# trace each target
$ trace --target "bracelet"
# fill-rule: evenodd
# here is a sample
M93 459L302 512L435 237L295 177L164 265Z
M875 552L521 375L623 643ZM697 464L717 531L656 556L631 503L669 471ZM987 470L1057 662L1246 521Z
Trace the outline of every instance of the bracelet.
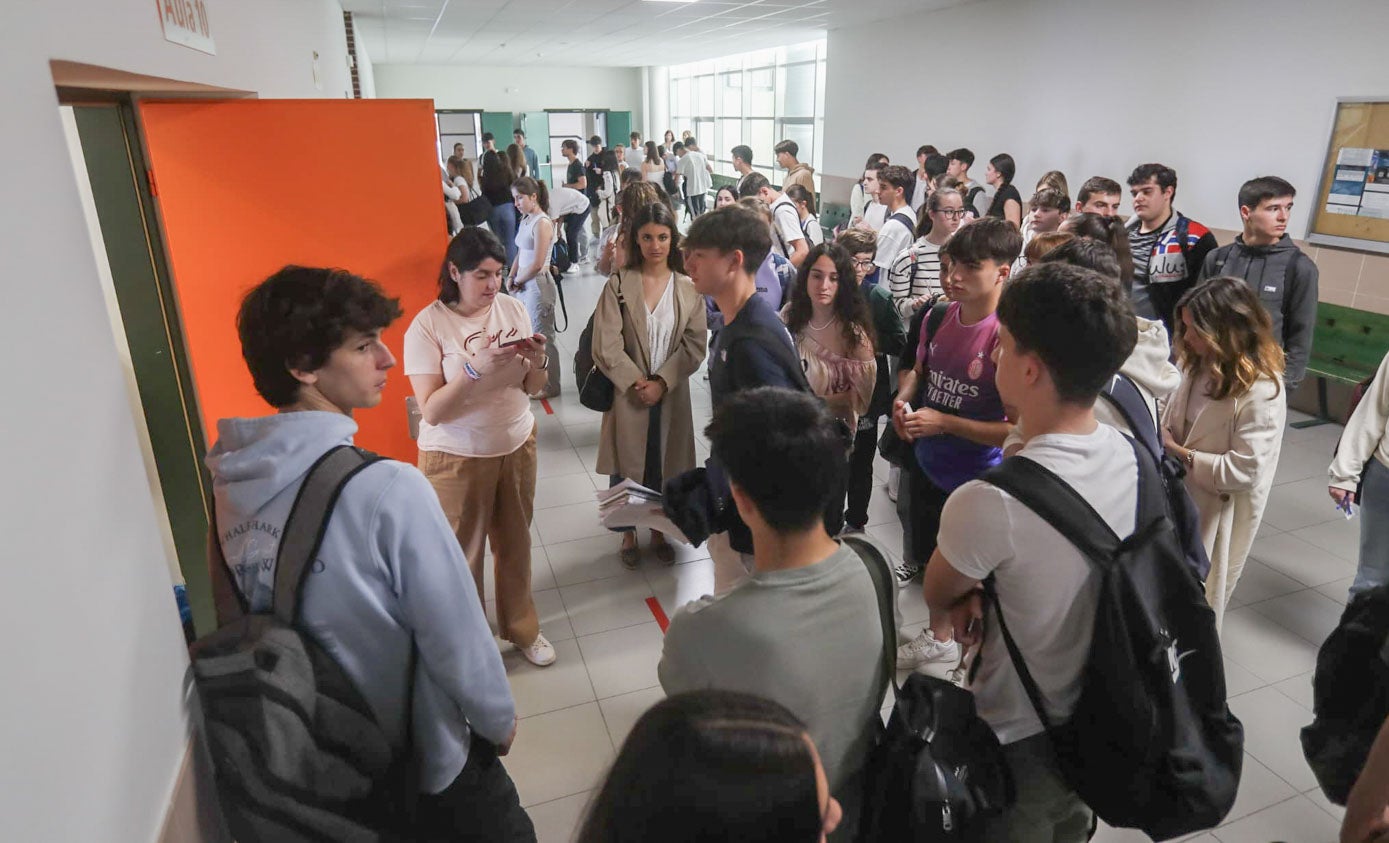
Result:
M549 360L548 352L542 361L544 362L535 369L539 370L548 370Z
M1186 457L1184 461L1188 469L1194 469L1194 463L1197 452L1194 450L1188 450Z
M476 371L476 370L471 364L471 362L465 361L464 368L465 373L473 380L477 381L482 379L482 375Z

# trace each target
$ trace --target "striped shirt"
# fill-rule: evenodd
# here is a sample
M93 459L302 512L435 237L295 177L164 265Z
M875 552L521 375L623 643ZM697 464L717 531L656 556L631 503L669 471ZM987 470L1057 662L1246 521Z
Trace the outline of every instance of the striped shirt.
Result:
M915 311L913 303L918 297L938 295L941 291L940 278L941 268L940 247L921 237L896 257L888 267L887 284L895 308L905 323L910 320Z

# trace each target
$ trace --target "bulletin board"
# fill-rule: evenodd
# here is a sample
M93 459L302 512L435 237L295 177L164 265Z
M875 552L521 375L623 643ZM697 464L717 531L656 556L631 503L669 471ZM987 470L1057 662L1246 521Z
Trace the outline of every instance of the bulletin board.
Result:
M1308 240L1313 243L1389 253L1389 100L1342 99L1338 103L1316 205L1313 211Z

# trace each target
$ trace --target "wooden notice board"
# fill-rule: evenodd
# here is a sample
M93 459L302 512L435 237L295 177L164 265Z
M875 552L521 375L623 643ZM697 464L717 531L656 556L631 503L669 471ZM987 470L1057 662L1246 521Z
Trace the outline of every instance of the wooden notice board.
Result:
M1313 211L1308 240L1314 243L1389 253L1389 100L1344 99L1338 103L1316 205Z

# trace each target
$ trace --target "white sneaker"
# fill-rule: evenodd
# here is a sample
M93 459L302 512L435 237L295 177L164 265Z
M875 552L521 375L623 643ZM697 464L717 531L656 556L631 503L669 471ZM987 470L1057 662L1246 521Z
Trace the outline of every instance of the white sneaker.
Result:
M526 647L518 647L523 656L534 665L543 667L553 664L556 659L556 652L552 644L540 632L532 644Z
M887 484L887 494L890 500L897 502L901 475L901 467L894 465L890 467Z
M960 654L958 644L952 640L944 642L937 641L929 629L923 629L913 640L899 646L897 650L896 664L898 670L917 669L931 663L958 663Z

